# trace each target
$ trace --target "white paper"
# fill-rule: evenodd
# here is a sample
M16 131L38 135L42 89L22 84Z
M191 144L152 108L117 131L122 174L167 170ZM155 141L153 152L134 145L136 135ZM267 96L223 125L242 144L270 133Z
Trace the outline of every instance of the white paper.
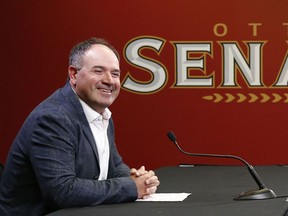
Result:
M135 201L156 201L154 202L161 201L165 202L174 201L182 201L188 197L191 193L156 193L148 196L147 198L143 199L138 199Z

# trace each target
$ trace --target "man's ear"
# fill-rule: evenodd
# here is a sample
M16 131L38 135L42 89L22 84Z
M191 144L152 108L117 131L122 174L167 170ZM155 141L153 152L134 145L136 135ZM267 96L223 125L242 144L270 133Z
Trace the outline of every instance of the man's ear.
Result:
M78 72L77 68L74 66L70 65L68 68L68 75L70 79L70 84L75 87L76 85L76 76Z

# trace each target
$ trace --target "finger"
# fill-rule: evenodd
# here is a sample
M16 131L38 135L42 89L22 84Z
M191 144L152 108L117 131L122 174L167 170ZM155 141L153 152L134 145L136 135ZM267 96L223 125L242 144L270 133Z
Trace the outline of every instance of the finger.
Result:
M145 170L145 166L141 166L139 170L138 169L138 174L141 175L146 173L148 171Z
M151 170L150 169L148 173L152 176L155 176L155 172Z
M160 183L159 181L155 181L155 182L148 184L147 187L150 187L148 188L153 187L155 187L153 186L157 187L161 184Z
M137 170L136 175L136 176L140 176L145 174L149 172L145 170L145 166L142 166Z
M157 188L156 186L152 186L154 187L150 187L146 189L146 193L148 194L152 194L156 192Z
M155 184L155 185L159 184L159 181L157 176L153 176L149 177L148 179L146 179L145 183L146 185Z
M137 173L137 170L134 168L133 167L130 171L131 176L132 175Z

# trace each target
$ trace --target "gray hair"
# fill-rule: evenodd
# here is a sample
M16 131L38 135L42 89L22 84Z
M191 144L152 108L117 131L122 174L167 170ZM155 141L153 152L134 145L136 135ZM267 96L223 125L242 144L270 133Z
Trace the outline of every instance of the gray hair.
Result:
M120 57L118 52L109 42L104 39L100 38L93 37L89 39L78 44L74 46L70 52L69 59L69 65L72 65L76 67L78 71L79 70L80 70L82 66L82 57L86 52L86 51L90 49L92 45L99 44L105 45L106 46L112 50L115 54L118 60L120 61Z

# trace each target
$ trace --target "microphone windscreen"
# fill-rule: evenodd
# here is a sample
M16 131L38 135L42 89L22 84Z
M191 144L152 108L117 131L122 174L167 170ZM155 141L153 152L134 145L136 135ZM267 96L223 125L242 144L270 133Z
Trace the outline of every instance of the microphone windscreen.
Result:
M176 137L172 131L169 131L167 134L168 138L173 142L177 141L176 140Z

